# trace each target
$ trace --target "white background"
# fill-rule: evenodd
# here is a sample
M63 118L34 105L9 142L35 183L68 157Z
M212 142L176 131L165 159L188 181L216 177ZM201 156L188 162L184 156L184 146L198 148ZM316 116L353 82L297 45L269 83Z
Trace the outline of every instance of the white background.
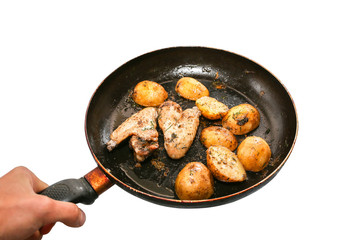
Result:
M173 46L205 46L228 50L250 58L271 71L287 88L295 101L299 118L299 133L296 145L288 161L276 177L266 186L252 195L230 204L206 209L174 209L153 204L135 197L115 186L105 193L92 206L80 205L87 215L87 222L83 227L74 229L58 223L45 239L128 239L212 239L353 239L353 154L353 64L354 44L353 29L354 17L350 1L295 1L291 4L284 1L182 1L110 1L14 1L0 2L0 176L19 165L25 165L44 181L50 184L66 178L79 178L96 166L87 145L84 133L84 120L86 108L91 96L102 80L118 67L130 59L150 51Z

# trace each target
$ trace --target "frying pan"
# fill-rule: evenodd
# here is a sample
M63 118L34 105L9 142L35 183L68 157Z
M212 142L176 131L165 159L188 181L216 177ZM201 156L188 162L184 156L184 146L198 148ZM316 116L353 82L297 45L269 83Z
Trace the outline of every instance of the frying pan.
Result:
M268 71L256 63L242 56L223 50L201 47L173 47L150 52L131 60L118 68L103 81L92 96L87 109L85 123L85 133L89 148L98 166L83 177L78 179L67 179L51 185L41 193L57 200L88 204L93 203L98 196L115 184L132 194L147 201L171 207L206 207L219 205L235 201L256 191L273 179L288 159L296 141L298 129L298 123L296 110L293 100L284 86ZM256 107L261 115L260 126L248 134L262 137L270 145L272 156L268 166L262 171L255 173L247 172L247 180L239 183L226 183L215 180L215 192L211 199L187 201L178 199L174 192L174 181L178 173L188 162L197 161L206 164L206 148L200 143L199 138L200 133L203 128L212 125L221 125L221 121L211 121L201 117L196 137L186 156L179 160L170 159L163 147L163 133L159 128L159 149L141 164L137 164L132 151L127 140L118 145L113 151L109 152L106 148L110 133L135 112L143 108L132 101L131 94L136 84L144 80L150 80L159 83L165 88L169 95L168 99L178 102L184 109L194 106L196 102L181 98L174 90L176 83L180 78L186 76L196 78L208 88L211 96L224 103L230 108L242 103L248 103ZM247 136L236 136L239 143Z

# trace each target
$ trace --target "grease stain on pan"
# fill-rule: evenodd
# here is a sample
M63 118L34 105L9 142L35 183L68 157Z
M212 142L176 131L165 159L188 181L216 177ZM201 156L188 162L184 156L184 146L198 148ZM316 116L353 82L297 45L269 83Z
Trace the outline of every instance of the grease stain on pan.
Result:
M120 164L120 168L126 175L129 179L130 179L137 185L141 188L155 195L157 195L163 197L172 199L175 197L174 192L174 191L166 187L161 186L157 185L154 181L147 179L142 179L137 176L133 169L132 169L126 164Z

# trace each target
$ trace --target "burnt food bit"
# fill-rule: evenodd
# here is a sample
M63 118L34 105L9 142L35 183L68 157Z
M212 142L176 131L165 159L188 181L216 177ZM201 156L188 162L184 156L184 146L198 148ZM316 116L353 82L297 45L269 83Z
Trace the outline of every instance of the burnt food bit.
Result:
M243 117L245 118L239 119L238 118L237 123L240 127L241 126L245 125L248 121L249 119L247 117Z

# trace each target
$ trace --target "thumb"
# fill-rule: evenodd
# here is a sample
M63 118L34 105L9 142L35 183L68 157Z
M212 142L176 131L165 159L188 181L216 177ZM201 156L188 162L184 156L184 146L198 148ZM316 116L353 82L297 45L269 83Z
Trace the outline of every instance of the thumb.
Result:
M86 216L84 212L76 205L72 203L54 200L44 196L39 196L47 199L45 201L51 202L48 204L46 204L48 209L43 213L45 213L43 217L44 222L43 225L54 223L58 221L63 223L68 226L73 227L78 227L82 226L85 222L86 220Z

